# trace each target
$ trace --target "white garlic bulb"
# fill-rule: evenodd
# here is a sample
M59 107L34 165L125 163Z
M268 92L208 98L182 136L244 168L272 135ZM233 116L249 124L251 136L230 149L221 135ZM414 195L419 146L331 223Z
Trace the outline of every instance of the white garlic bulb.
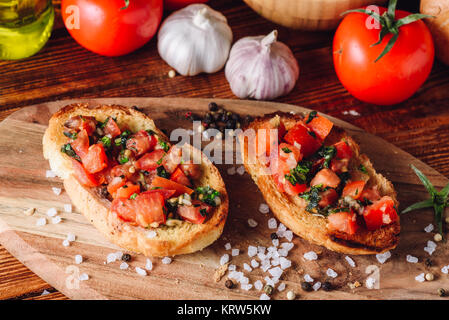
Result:
M299 67L297 61L289 47L282 43L277 41L277 31L275 30L266 36L249 37L243 38L236 42L231 49L230 56L225 68L225 74L233 93L240 98L253 98L259 100L270 100L289 93L294 87L299 75Z
M195 75L202 72L211 73L219 71L224 65L228 57L233 37L231 29L227 23L226 17L219 12L212 9L208 6L204 4L192 4L172 14L165 20L160 29L158 35L158 50L161 57L181 75Z

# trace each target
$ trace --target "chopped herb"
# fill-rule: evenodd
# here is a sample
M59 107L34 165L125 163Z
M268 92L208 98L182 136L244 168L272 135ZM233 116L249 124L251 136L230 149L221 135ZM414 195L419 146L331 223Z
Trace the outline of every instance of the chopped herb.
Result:
M308 131L308 134L314 138L316 138L316 136L315 132L311 131Z
M207 215L207 211L204 207L203 209L200 209L200 213L203 217Z
M134 200L138 195L137 193L133 193L130 197L130 199Z
M166 153L169 149L170 148L167 142L161 140L160 139L159 144L163 149Z
M119 155L118 160L120 164L124 164L128 162L129 160L129 159L126 155L125 157L124 150L122 150Z
M282 151L285 153L287 153L287 154L292 152L289 148L285 147L281 149L283 150Z
M158 164L156 165L161 165L163 160L163 158L159 159L156 163Z
M368 174L368 172L366 168L363 164L360 164L359 168L359 172L360 171L365 174Z
M198 196L202 194L201 201L207 204L212 206L216 206L216 201L214 200L218 197L220 197L220 193L212 188L208 186L204 187L198 187L195 191Z
M348 207L341 207L339 208L332 208L328 210L329 215L330 214L342 212L350 212L350 208Z
M125 149L127 140L132 133L128 130L124 130L126 131L122 132L120 136L114 140L115 145L118 146L122 146L123 149L124 147Z
M170 174L167 172L163 166L159 166L156 170L157 170L157 175L164 178L168 179L170 178Z
M73 158L77 160L77 161L81 161L80 157L79 157L73 149L71 145L69 143L64 145L61 148L61 152L67 154L68 156Z
M307 124L311 122L316 116L317 118L317 111L314 111L310 112L310 113L305 123Z
M305 184L308 181L310 172L312 167L312 162L308 161L300 161L295 168L290 170L290 174L285 174L285 179L289 181L294 187L297 183L301 184Z
M107 136L103 136L100 140L100 141L104 146L107 150L108 149L111 147L111 138L110 138Z
M345 185L346 183L351 177L349 172L341 172L343 173L339 174L338 175L341 181L341 185Z
M305 192L300 195L299 196L304 199L308 202L308 204L306 208L307 211L312 212L318 207L318 204L321 200L320 192L324 191L322 187L324 186L321 184L311 187L309 191Z
M99 128L104 129L106 126L110 118L111 117L107 117L105 121L104 122L100 122L100 120L97 125Z
M77 132L72 133L68 132L65 132L64 130L63 134L69 138L73 140L77 139Z
M334 146L324 146L318 151L318 155L324 159L323 167L328 168L331 161L335 156L337 152L336 147Z
M145 131L151 136L155 135L156 133L152 130L150 129Z

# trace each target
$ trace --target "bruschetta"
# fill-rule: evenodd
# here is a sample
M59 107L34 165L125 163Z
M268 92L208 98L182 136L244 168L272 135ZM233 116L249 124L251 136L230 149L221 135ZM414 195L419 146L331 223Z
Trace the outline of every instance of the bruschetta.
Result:
M247 171L258 186L275 217L299 236L309 241L337 252L360 255L381 253L396 247L399 239L400 221L397 211L398 203L393 185L383 176L375 171L368 157L360 152L358 144L342 129L334 125L330 120L316 112L312 112L306 115L296 115L278 112L257 118L246 126L239 138L244 164ZM249 142L252 137L257 143Z
M91 107L85 104L75 104L64 107L52 116L43 138L43 154L50 164L51 170L64 180L64 186L73 203L96 228L113 243L125 249L149 256L169 256L191 253L202 249L214 242L221 234L227 217L228 207L228 197L224 183L216 167L198 150L187 144L180 146L170 144L166 136L155 125L152 119L140 111L122 106L110 105Z

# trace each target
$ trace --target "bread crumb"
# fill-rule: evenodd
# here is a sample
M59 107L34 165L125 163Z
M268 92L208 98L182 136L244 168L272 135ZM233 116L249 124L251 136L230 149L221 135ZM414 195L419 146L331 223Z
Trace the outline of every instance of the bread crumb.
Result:
M224 276L227 271L229 263L227 263L223 265L216 269L215 274L214 272L214 277L213 277L215 282L219 282L223 276Z

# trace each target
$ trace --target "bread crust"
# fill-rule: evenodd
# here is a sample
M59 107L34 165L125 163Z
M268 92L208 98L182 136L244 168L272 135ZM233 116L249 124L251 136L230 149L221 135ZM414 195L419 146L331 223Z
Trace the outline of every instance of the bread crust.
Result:
M248 161L248 140L240 133L239 140L245 168L257 185L276 218L289 228L297 235L311 242L325 247L333 251L348 254L360 255L377 254L396 248L399 240L400 226L399 218L396 222L374 231L362 230L353 235L336 232L328 232L327 227L327 218L309 213L305 209L306 204L304 200L298 197L293 197L279 191L272 176L264 174L264 165L257 161ZM375 171L371 162L367 156L361 153L358 144L341 128L334 126L331 133L326 139L325 144L331 144L345 138L353 151L353 158L350 163L350 171L357 175L359 165L363 164L367 171L369 177L368 186L377 186L381 196L390 196L398 206L396 194L392 183L383 176ZM304 119L303 115L297 115L281 112L277 112L259 117L247 125L243 130L252 129L256 131L275 116L279 116L288 131L298 121Z
M187 144L181 147L188 152L194 160L200 160L202 175L194 184L199 185L208 185L221 193L221 204L214 209L213 214L202 224L195 224L184 221L175 226L164 226L146 229L120 220L116 214L110 211L110 201L101 197L92 189L83 187L73 175L71 161L68 156L60 152L60 147L69 140L63 133L63 125L70 117L78 115L93 116L102 122L109 116L116 118L118 124L126 124L132 132L151 129L165 141L169 142L167 137L156 127L152 119L143 113L133 109L116 105L104 105L96 107L91 107L86 104L73 104L63 108L53 115L43 138L43 151L45 159L49 160L51 169L64 181L65 189L76 207L103 235L113 243L125 249L149 256L171 256L190 253L201 250L211 244L221 236L227 216L229 201L224 183L218 170L202 152ZM152 238L147 237L150 231L156 231L156 236Z

